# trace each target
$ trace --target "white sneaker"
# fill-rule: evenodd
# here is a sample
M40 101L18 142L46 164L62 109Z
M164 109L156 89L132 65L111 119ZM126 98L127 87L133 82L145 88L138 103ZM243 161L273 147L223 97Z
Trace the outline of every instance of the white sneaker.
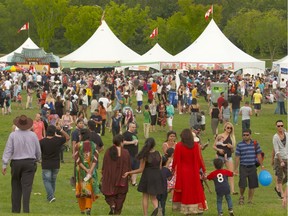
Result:
M54 197L48 202L50 203L55 202L56 198Z

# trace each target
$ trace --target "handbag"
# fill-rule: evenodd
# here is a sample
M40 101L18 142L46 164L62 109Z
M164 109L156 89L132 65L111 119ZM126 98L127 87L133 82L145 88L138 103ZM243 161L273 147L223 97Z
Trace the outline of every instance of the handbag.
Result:
M257 168L258 167L260 166L260 163L257 157L257 151L256 153L257 149L257 143L259 145L255 139L253 142L253 143L255 151L256 160L255 164ZM263 152L261 152L262 163L263 163L265 155L265 153Z

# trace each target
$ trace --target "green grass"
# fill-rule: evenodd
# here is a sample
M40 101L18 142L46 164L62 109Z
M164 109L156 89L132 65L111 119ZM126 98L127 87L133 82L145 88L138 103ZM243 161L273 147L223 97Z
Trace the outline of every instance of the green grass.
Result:
M72 187L70 186L69 179L73 172L73 162L71 156L71 152L65 152L65 164L61 164L61 168L57 178L56 193L56 202L51 204L47 203L45 190L41 176L41 166L39 165L35 176L30 205L30 215L80 215L80 213ZM251 120L252 137L258 141L266 155L264 163L268 171L273 174L271 163L272 141L272 137L275 133L275 121L282 118L287 126L287 116L273 115L276 104L264 104L260 117L253 116ZM254 198L255 205L251 206L247 205L239 206L238 201L239 196L232 196L235 215L242 215L281 216L287 214L287 210L281 207L281 201L274 191L275 181L270 186L266 187L261 186L256 190ZM35 103L33 110L25 110L18 108L12 103L12 115L6 116L0 116L1 120L0 141L0 151L2 154L12 126L12 122L15 117L21 114L25 114L33 118L38 110ZM0 175L0 186L1 190L0 203L0 215L11 215L11 197L10 174L10 168L9 166L6 176ZM206 134L201 137L204 142L209 138L211 141L209 146L203 153L203 155L208 173L213 170L212 161L215 156L215 152L212 148L212 143L213 137L211 133L210 122L207 106L202 97L200 100L201 109L205 111L206 115ZM141 204L142 194L137 192L137 188L130 186L124 206L122 215L142 215L142 208ZM109 211L109 207L106 203L103 194L93 205L92 215L107 215ZM210 187L214 193L210 194L206 191L206 196L209 208L205 215L217 215L216 204L216 197L213 182L209 182ZM182 129L189 127L189 114L180 115L176 114L174 121L174 129L179 136ZM155 138L157 145L157 149L161 152L161 147L163 142L166 138L166 132L150 133L150 136ZM140 141L140 149L144 144L143 130L143 116L137 113L137 121L139 126L138 133ZM112 135L108 133L102 138L106 149L112 144ZM169 195L166 208L167 215L180 215L182 214L172 212L170 199L172 195ZM238 124L235 128L236 139L238 143L241 138L241 118ZM224 215L228 215L226 202L223 200L223 205ZM239 191L237 187L238 183L238 177L235 177L235 189ZM219 131L223 131L223 125L219 125ZM103 151L100 155L100 162L103 158ZM152 213L152 207L150 203L149 212ZM41 195L34 195L34 193L41 193ZM24 102L26 102L25 96L23 96ZM246 201L247 199L247 190L246 192Z

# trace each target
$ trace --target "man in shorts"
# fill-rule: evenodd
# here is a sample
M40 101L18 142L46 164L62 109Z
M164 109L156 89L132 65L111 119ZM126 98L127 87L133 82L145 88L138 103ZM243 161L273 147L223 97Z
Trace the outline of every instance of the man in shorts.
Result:
M139 168L139 160L135 158L138 153L138 143L139 141L137 135L135 134L136 128L136 124L133 122L131 122L128 127L128 129L127 131L123 133L124 138L124 142L123 142L125 150L126 149L127 149L130 155L131 163L132 170L135 170ZM137 186L136 180L137 178L137 174L132 174L131 178L131 182L133 186Z
M235 175L238 175L238 171L237 169L239 165L239 183L240 193L239 204L242 205L244 204L244 193L247 186L247 178L248 180L248 184L249 188L248 195L248 204L252 204L253 194L254 196L254 191L258 186L258 179L256 165L255 166L256 160L256 154L262 169L264 168L262 159L261 155L262 151L258 142L254 147L254 142L251 138L251 129L243 129L242 134L243 140L237 144L235 155L235 172L234 170Z
M285 131L284 126L283 120L277 120L276 122L276 126L277 132L273 137L273 144L274 164L275 174L277 177L277 185L274 189L277 193L282 199L284 196L283 187L287 182L287 171L288 151L288 133Z

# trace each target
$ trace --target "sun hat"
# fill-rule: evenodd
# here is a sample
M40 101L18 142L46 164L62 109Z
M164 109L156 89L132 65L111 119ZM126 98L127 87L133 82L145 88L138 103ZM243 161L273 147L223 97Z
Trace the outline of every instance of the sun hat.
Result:
M22 115L18 117L16 117L13 121L14 125L21 130L26 130L30 129L33 125L33 121L30 117L29 119L26 115Z

